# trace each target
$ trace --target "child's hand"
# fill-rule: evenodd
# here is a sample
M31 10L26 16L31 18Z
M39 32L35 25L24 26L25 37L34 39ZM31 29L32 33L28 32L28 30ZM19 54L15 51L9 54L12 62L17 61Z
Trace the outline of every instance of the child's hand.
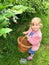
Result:
M26 34L26 32L23 32L23 34Z
M28 34L28 31L24 31L23 34L26 34L24 35Z

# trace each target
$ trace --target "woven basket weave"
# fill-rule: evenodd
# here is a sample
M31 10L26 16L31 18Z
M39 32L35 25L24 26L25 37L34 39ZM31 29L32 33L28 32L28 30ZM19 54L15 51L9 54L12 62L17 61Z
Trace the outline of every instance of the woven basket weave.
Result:
M27 40L26 36L22 37L21 36L17 38L19 39L17 40L18 42L18 48L22 53L27 52L30 47L31 49L31 45Z

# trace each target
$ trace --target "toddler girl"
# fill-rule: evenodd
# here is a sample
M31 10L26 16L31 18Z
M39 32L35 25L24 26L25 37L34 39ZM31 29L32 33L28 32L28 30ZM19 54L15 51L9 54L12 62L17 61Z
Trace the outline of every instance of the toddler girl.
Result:
M42 38L42 34L40 29L42 26L41 19L37 17L36 17L32 19L30 25L29 30L22 33L27 35L27 39L30 43L31 45L32 43L32 47L28 50L28 53L31 55L27 57L27 60L32 60L35 53L39 48L40 47L40 43Z

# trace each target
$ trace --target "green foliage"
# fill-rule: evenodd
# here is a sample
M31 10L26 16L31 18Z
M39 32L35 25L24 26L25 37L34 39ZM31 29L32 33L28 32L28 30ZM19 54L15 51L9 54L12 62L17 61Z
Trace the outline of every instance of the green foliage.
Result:
M6 38L6 33L8 33L12 31L12 29L6 28L1 28L0 31L0 36L2 36L3 34L4 38Z
M0 23L0 28L5 27L7 27L9 23L8 21L7 23L6 19L4 22Z
M1 3L6 4L12 3L15 4L16 0L0 0Z
M9 5L5 4L7 5L0 3L0 11L1 11L6 8L14 6L12 5L14 4L7 4Z
M15 15L13 11L11 9L7 9L5 13L4 12L5 17L10 18L10 17Z
M12 9L15 13L16 14L21 14L26 11L28 11L29 13L29 11L33 13L35 13L35 9L27 6L19 5L14 5L16 6L12 7Z
M47 0L0 0L1 3L2 1L2 8L0 5L0 12L2 12L2 14L0 14L0 36L2 36L3 35L6 39L0 37L0 59L1 63L0 64L3 65L15 65L13 64L18 65L23 65L21 64L20 64L19 60L21 57L25 58L29 55L27 53L23 54L20 52L19 52L17 44L17 38L18 36L22 36L22 32L28 29L29 28L29 24L28 26L29 22L28 21L32 20L30 19L36 16L40 17L42 20L43 25L42 32L43 36L40 49L39 49L37 53L35 53L33 61L27 61L27 64L25 65L29 64L27 65L49 65L49 29L48 31L49 26L49 22L47 21L49 18L49 16L48 17L43 15L44 14L48 14L49 15L49 11L48 8L49 10L49 1ZM9 19L12 15L13 17L14 21L16 17L17 20L17 16L18 14L22 14L18 16L20 17L18 21L19 21L19 24L17 25L13 25L15 24L11 25L12 29L8 28L7 28L9 24ZM7 33L10 34L8 33L12 31L13 28L13 32L8 36L7 35L7 39L6 37ZM9 4L11 4L11 3L14 5L9 7ZM5 13L4 10L4 9L6 9ZM8 5L7 7L5 6ZM46 11L48 10L48 12ZM22 22L24 23L21 23Z
M49 9L49 4L46 0L42 1L44 0L28 0L30 1L26 0L5 0L7 1L3 0L0 0L1 4L0 2L0 10L2 14L0 16L0 28L4 28L5 27L6 28L9 24L9 18L12 17L13 17L13 19L16 23L17 20L15 19L18 19L17 15L20 14L22 14L23 12L27 12L29 13L25 13L22 18L23 19L24 19L26 15L27 18L27 14L32 13L36 13L40 15L41 14L47 14L47 10ZM5 12L4 10L5 8ZM24 17L24 15L25 15L25 16Z
M11 32L11 29L6 27L9 25L9 19L7 18L2 14L1 16L0 14L0 36L4 35L2 36L6 37L7 33ZM9 32L6 31L7 29L8 31Z
M48 5L49 2L45 0L28 0L30 1L26 0L16 0L16 4L24 5L27 6L35 8L36 12L40 14L47 14L47 10L49 9L49 3Z
M15 65L13 64L18 65L24 65L20 63L19 60L19 59L23 58L27 58L28 54L29 53L24 53L24 54L19 51L18 49L17 38L22 35L23 37L22 32L28 29L29 22L23 22L21 25L19 22L19 24L15 26L13 25L11 25L13 29L13 32L5 39L1 39L0 37L0 44L1 52L0 57L1 61L1 65L5 65L3 64L8 65L8 64L11 65ZM34 58L32 61L27 61L27 64L25 65L29 64L27 65L48 65L49 63L49 32L48 27L49 29L49 22L45 19L48 17L44 16L40 16L42 17L38 16L42 19L43 26L42 31L43 35L43 39L41 43L40 49L35 53ZM36 16L37 16L37 15L36 14ZM31 21L31 18L30 19ZM20 20L21 20L21 19L20 18ZM5 60L6 60L6 61L5 62Z
M9 4L12 4L13 6L17 4L17 5L24 5L24 6L27 6L32 8L32 7L35 8L36 12L40 14L42 13L42 14L47 14L47 11L49 9L49 3L48 0L46 1L46 0L29 0L29 1L28 0L7 0L5 1L5 0L3 0L3 3L4 5L3 4L1 8L6 8L9 7ZM2 3L2 0L1 0L1 3ZM7 5L8 2L8 5ZM6 4L5 3L6 3ZM5 6L4 5L5 5ZM10 6L11 6L11 5ZM4 7L3 6L4 6ZM0 10L1 10L1 9ZM28 11L29 11L29 10Z
M1 15L0 15L0 29L3 29L5 27L5 31L8 25L9 25L9 19L10 17L13 17L14 22L18 22L15 20L19 18L15 15L22 14L23 12L28 11L33 13L35 13L35 9L34 8L28 7L27 6L23 6L23 5L15 5L15 6L13 6L9 4L9 5L2 5L2 4L0 4L1 6L0 5ZM0 33L0 36L2 36L3 35L4 37L6 37L6 33L5 34L2 34ZM12 6L11 8L8 8L9 6ZM8 33L11 31L7 32ZM7 8L7 9L6 9ZM10 29L9 29L10 30ZM1 32L2 32L2 31ZM4 31L3 31L4 32Z

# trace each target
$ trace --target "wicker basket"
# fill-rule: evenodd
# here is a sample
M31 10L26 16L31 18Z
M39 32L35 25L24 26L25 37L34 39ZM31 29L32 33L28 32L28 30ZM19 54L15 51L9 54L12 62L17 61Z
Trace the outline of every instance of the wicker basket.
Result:
M27 52L30 47L31 49L31 44L27 41L26 36L22 37L21 36L17 38L19 39L17 40L18 42L18 48L22 53Z

